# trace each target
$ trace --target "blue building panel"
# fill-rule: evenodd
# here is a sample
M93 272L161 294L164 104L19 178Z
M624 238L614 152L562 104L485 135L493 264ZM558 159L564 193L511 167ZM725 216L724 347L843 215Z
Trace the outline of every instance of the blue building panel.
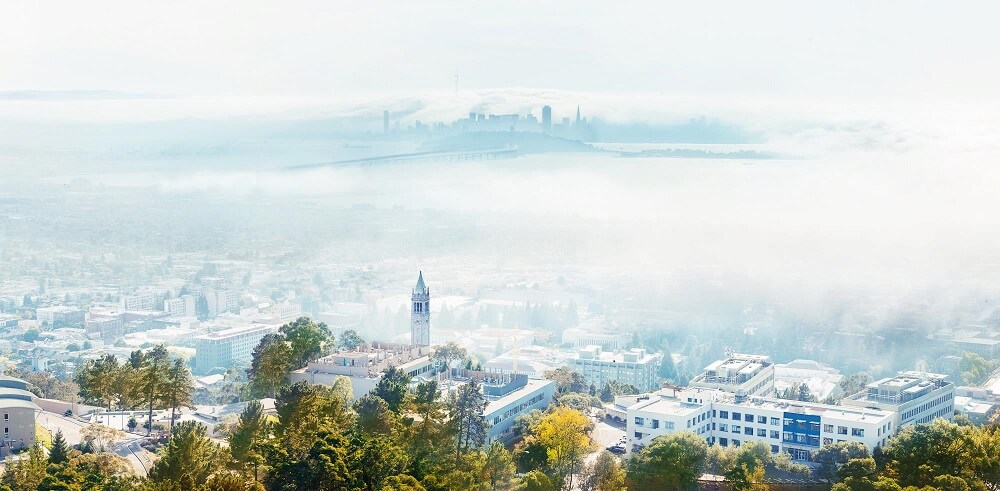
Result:
M797 445L816 447L820 446L821 419L819 415L811 415L789 412L783 412L783 430L782 439L783 443Z

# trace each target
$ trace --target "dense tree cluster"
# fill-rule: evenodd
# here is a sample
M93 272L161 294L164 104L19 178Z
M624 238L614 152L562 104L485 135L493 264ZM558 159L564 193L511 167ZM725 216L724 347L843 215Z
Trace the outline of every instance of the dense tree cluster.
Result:
M103 407L110 411L114 407L124 410L132 410L142 406L147 409L147 428L151 430L152 413L155 408L171 410L170 426L174 423L176 410L191 405L194 388L191 372L182 359L171 359L164 345L158 345L150 349L133 351L127 363L120 363L114 355L107 354L84 365L77 371L74 380L79 387L79 394L85 402Z
M293 322L283 325L277 334L269 334L263 337L253 351L250 367L247 371L250 394L256 397L276 397L278 391L289 384L289 371L305 367L308 363L330 353L334 345L335 340L325 323L317 323L306 317L300 317Z

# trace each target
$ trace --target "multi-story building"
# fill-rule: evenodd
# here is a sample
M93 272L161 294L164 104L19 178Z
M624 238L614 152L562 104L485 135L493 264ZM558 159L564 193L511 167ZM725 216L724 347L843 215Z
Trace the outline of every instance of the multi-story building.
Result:
M897 426L915 423L927 423L937 418L952 419L954 414L954 385L946 380L947 375L909 371L904 371L893 377L884 378L868 385L865 390L846 397L842 400L842 405L858 407L872 407L894 412L898 414Z
M167 299L164 302L163 310L172 316L183 317L194 317L196 314L196 301L193 295L183 295L179 297Z
M306 367L292 372L289 379L293 382L304 381L314 384L333 385L340 376L348 377L351 381L354 400L359 399L372 390L389 367L396 367L416 379L422 379L436 372L435 364L430 357L430 347L414 345L385 344L376 344L352 351L339 351L309 363Z
M250 363L253 350L264 336L278 331L279 325L256 324L247 326L234 327L202 335L196 337L196 351L194 369L196 373L205 373L216 368L226 368L234 365Z
M140 290L133 294L121 296L120 303L120 307L122 311L148 311L159 310L158 299L157 292L150 290Z
M774 364L774 388L777 393L790 389L794 390L796 386L803 385L809 389L810 393L819 400L825 400L839 390L839 384L843 377L837 369L811 360L798 359L786 364Z
M754 396L770 396L774 394L774 385L775 371L774 364L769 356L732 353L725 359L716 361L706 367L704 372L695 377L689 384L690 387L709 389L714 389L739 395Z
M36 317L39 322L47 324L50 328L80 325L85 323L85 312L81 309L74 307L59 305L61 306L43 307L36 309Z
M508 444L518 436L514 426L517 417L535 409L544 410L552 401L556 385L552 380L536 379L529 379L526 375L497 372L477 372L483 375L483 391L488 401L482 417L491 425L487 434L486 445L498 440Z
M613 381L631 385L643 391L651 389L657 385L657 372L662 355L649 353L644 349L634 349L623 352L604 352L598 345L591 345L579 350L576 356L568 359L567 364L569 368L580 373L588 383L600 388L606 383Z
M30 447L34 444L36 427L36 416L42 409L32 401L33 394L27 390L29 384L22 380L5 376L0 376L0 412L3 418L3 439L0 443L0 459L5 459L12 451Z
M772 453L788 453L794 460L809 461L814 452L823 446L842 441L857 441L871 449L885 445L897 429L894 412L876 409L847 407L759 397L745 397L715 390L688 389L672 395L666 390L655 393L627 409L627 433L633 450L646 445L658 436L683 431L691 431L705 438L706 442L726 447L740 445L752 441L767 444Z
M209 289L204 292L207 304L208 312L209 316L214 317L224 313L239 313L239 296L236 291L228 290Z
M871 384L869 390L874 389L881 401L859 397L844 400L844 405L833 405L785 400L727 392L713 388L664 389L654 393L638 396L635 403L626 409L627 435L631 441L630 451L641 448L658 436L683 431L691 431L703 437L708 443L723 446L738 446L749 441L763 442L775 453L787 453L795 460L809 461L815 451L825 445L843 441L857 441L871 449L884 446L904 425L929 422L937 417L951 419L954 390L940 375L905 373ZM893 396L898 393L908 396Z

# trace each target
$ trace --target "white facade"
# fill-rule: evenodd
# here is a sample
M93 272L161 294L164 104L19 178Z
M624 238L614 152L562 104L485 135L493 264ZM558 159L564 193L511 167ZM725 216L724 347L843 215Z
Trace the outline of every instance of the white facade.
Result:
M210 333L196 337L196 351L194 368L197 373L204 373L215 368L225 368L237 364L245 364L251 361L253 350L265 335L278 332L278 326L257 324L249 326L232 328Z
M411 299L411 344L425 346L430 345L430 293L424 282L421 271L416 285L412 292Z
M120 306L122 311L148 311L159 310L156 291L148 290L142 290L130 295L123 295L120 300Z
M494 387L484 384L484 392L487 396L488 401L482 417L491 425L488 431L486 445L498 440L507 443L517 437L514 426L517 417L535 409L544 410L552 401L556 385L552 380L529 379L522 375L510 392L492 395Z
M207 290L205 293L209 315L213 317L225 313L239 313L239 296L237 292L230 290Z
M774 395L774 387L775 369L773 361L768 356L733 353L725 359L716 361L706 367L704 372L695 377L689 384L692 388L713 389L740 395L765 397Z
M631 444L628 449L633 451L646 445L658 436L685 431L691 431L703 437L708 443L723 446L738 446L751 441L766 443L773 453L787 453L797 460L810 460L813 453L824 445L842 441L857 441L871 449L885 445L898 428L895 413L876 409L845 407L758 397L742 398L721 391L689 389L672 394L668 389L652 394L627 409L627 435Z
M196 313L195 297L191 295L184 295L180 297L168 299L164 301L163 310L172 316L183 317L194 317Z
M347 377L351 380L354 400L358 399L369 392L381 379L385 370L393 366L405 372L416 381L427 378L435 372L435 366L429 355L430 350L429 346L403 345L387 345L354 351L339 351L309 363L305 368L294 371L290 374L291 382L305 381L312 384L331 385L341 376Z
M954 385L946 380L946 375L909 371L905 371L894 377L885 378L868 385L865 390L844 398L841 404L857 407L874 407L898 413L898 426L909 424L927 423L937 418L953 419L954 411Z
M805 385L813 396L822 401L826 399L839 390L839 384L843 377L838 370L812 360L797 359L789 363L783 364L775 364L774 369L774 386L776 393L788 389L793 389L799 385Z
M628 351L612 353L602 351L601 346L591 345L579 350L576 356L568 359L567 364L569 368L580 373L586 380L588 384L594 384L599 390L607 382L615 381L632 385L642 391L649 390L657 385L657 372L662 356L658 354L650 354L644 349L633 349Z

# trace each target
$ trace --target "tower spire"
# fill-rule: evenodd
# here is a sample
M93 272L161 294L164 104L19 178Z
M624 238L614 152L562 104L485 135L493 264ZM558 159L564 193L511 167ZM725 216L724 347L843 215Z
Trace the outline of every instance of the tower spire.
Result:
M430 345L429 325L430 321L430 292L425 283L422 275L422 271L420 271L417 282L411 296L411 344L426 346Z

